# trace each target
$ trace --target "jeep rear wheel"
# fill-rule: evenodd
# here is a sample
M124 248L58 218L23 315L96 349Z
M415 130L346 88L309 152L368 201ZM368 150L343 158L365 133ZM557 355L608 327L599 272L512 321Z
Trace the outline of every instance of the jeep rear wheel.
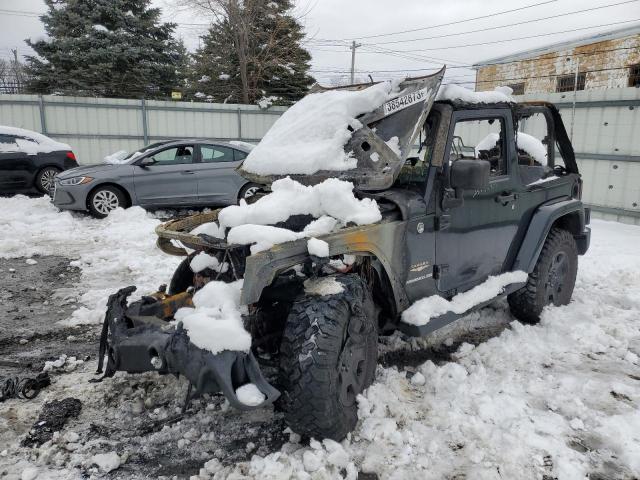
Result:
M553 228L548 235L533 272L529 274L527 284L521 289L509 295L508 300L511 311L515 317L522 321L529 322L537 322L544 307L552 304L556 306L566 305L570 302L576 279L578 262L576 243L571 233L563 229Z
M374 315L375 311L370 292L363 281L357 275L344 275L335 277L326 277L342 284L344 291L330 295L305 295L293 304L286 322L280 350L280 384L282 391L281 405L284 410L287 424L297 433L318 438L330 438L338 441L344 438L357 424L357 408L356 397L373 382L377 361L377 330Z

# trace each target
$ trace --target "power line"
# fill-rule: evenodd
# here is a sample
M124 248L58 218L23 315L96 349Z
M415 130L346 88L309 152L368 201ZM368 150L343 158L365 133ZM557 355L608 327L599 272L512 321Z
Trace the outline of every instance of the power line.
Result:
M618 47L609 49L597 50L589 52L580 52L554 56L542 59L545 62L549 60L579 56L590 56L610 52L624 50L634 50L638 47ZM356 72L358 73L381 73L410 72L437 71L441 68L422 68L418 69L405 69L383 70L362 70ZM480 66L494 66L505 65L515 63L538 61L541 60L540 58L529 58L531 59L514 60L512 61L485 63ZM328 67L332 70L311 69L312 72L327 73L343 73L347 70L338 70L339 67ZM476 65L455 65L453 66L447 66L447 71L460 68L469 69L476 67ZM371 53L375 52L367 52Z
M398 50L398 52L408 53L416 51L426 51L443 50L486 45L526 39L545 37L547 36L568 33L596 28L630 23L640 21L640 18L631 20L595 25L567 30L527 36L504 39L493 41L475 43L440 47L432 47L413 50ZM631 0L635 2L639 0Z
M386 41L388 42L371 43L367 45L380 45L404 43L456 36L482 32L521 25L552 19L588 12L636 2L640 0L624 0L624 1L596 7L553 15L509 24L483 28L481 29L440 35L429 37L425 37L413 39Z
M407 30L392 32L381 34L362 36L358 37L348 38L345 40L352 40L383 37L388 36L409 33L441 27L464 23L476 20L489 18L514 12L532 8L543 5L556 2L558 0L549 0L529 5L513 9L501 11L476 17L440 24Z

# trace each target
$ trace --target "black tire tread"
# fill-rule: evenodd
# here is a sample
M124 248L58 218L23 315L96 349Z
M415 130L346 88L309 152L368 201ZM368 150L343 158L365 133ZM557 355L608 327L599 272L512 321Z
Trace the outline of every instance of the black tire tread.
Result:
M526 285L508 296L508 301L512 314L521 321L529 323L535 323L539 321L541 312L545 305L540 300L538 295L541 284L541 278L545 273L543 269L547 262L550 256L562 246L568 246L574 256L577 258L577 247L572 234L566 230L559 228L552 228L548 234L533 271L529 275ZM575 276L572 281L575 282Z
M319 438L343 439L357 424L357 403L347 409L339 402L337 393L338 379L337 365L345 332L352 316L362 316L365 321L365 341L372 342L373 367L367 366L364 389L373 382L377 360L377 332L373 315L374 310L370 292L361 279L355 275L346 275L338 277L346 290L340 294L328 296L303 296L293 304L286 322L280 350L280 362L279 381L283 394L280 404L285 411L286 423L297 433Z

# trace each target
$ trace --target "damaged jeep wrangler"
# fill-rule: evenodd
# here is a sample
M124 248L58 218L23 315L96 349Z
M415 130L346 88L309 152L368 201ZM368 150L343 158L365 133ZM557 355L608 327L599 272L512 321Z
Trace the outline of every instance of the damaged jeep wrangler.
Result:
M287 424L297 433L318 438L342 439L357 425L357 396L375 380L378 337L398 330L409 336L425 336L470 312L448 311L416 322L403 314L422 299L437 296L451 301L491 278L513 274L492 298L475 303L476 309L505 296L515 318L528 322L538 321L545 305L567 305L570 301L577 273L578 257L589 249L589 211L581 201L582 184L574 153L558 110L552 104L473 101L444 93L437 97L445 68L434 75L403 80L396 97L357 118L363 127L353 130L344 150L357 160L357 167L343 171L320 171L310 175L289 175L292 179L309 186L333 177L353 183L355 197L375 199L383 219L373 224L349 226L318 237L329 245L329 257L310 255L306 239L293 240L253 254L248 247L192 230L217 219L219 210L167 222L157 228L159 248L168 254L185 256L167 287L128 306L128 297L136 287L125 288L110 297L101 339L99 372L107 358L105 377L120 371L134 373L148 371L186 376L190 383L187 399L207 393L223 393L233 407L246 410L272 404L284 411ZM251 334L251 347L246 351L225 350L215 354L194 345L182 323L173 319L178 308L193 306L193 296L210 281L233 282L242 279L243 328ZM192 259L203 251L228 268L191 270ZM249 405L239 399L237 390L251 383L262 393L263 402ZM277 226L299 233L314 217L294 216ZM241 171L252 182L268 185L278 178ZM361 91L372 84L340 87L349 91ZM261 371L277 371L269 383Z

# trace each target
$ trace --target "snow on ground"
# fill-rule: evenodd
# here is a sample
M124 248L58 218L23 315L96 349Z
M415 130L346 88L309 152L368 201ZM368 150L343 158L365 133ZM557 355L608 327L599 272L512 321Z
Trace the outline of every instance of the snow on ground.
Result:
M539 325L524 325L515 321L502 334L479 345L463 344L448 362L437 364L429 361L417 367L413 383L405 370L379 368L376 381L359 400L360 423L351 437L340 445L313 443L309 446L285 445L281 450L265 457L255 456L250 463L218 469L219 478L242 474L261 479L296 478L294 472L314 472L315 478L334 478L341 470L377 473L381 479L438 479L445 478L520 479L557 478L561 479L608 478L634 478L640 475L640 394L640 257L637 253L640 228L594 220L592 246L587 256L581 258L574 300L569 306L547 308ZM467 318L474 323L512 319L503 303L496 309L486 309Z
M48 479L154 478L160 461L166 471L175 464L175 474L201 471L196 478L338 478L356 479L357 472L376 472L381 479L503 478L524 479L554 478L563 479L605 478L628 479L640 476L640 256L636 253L640 238L640 228L594 220L591 250L581 259L574 299L570 306L546 309L539 325L526 325L513 321L504 302L467 316L456 325L509 324L507 330L479 345L463 344L449 357L378 369L376 381L359 399L360 422L350 437L342 442L318 441L303 444L294 433L282 447L276 441L265 441L256 451L254 443L265 437L264 422L270 426L269 410L238 414L201 403L201 407L178 422L170 421L184 394L184 381L150 374L132 376L122 374L98 384L87 384L96 366L93 359L71 372L57 372L52 385L33 401L10 400L0 406L0 426L6 433L0 441L0 471L8 472L8 478L20 478L22 473ZM108 294L123 286L137 284L143 294L167 279L180 259L162 254L154 245L157 220L139 208L115 212L105 220L94 220L83 215L57 212L46 198L34 199L19 196L0 199L0 256L5 258L52 254L76 257L83 274L79 286L88 313L75 316L100 321ZM83 400L81 416L49 443L33 450L17 446L44 401L72 396ZM419 356L425 345L454 343L443 335L407 341L400 334L382 340L381 351L409 350ZM250 460L237 462L227 455L232 445L225 435L244 437ZM151 420L164 422L159 429L145 430ZM257 428L256 433L247 439L246 430ZM108 474L103 473L118 462L120 466ZM266 432L270 438L283 433Z
M108 296L120 288L132 285L138 286L137 296L156 290L160 283L168 283L181 258L169 256L161 252L155 244L157 238L153 229L161 222L139 207L114 211L104 220L94 219L84 214L58 211L51 203L49 197L29 198L19 195L8 198L0 198L0 258L30 257L34 255L60 255L75 259L72 265L82 268L82 280L77 290L82 293L79 301L84 305L65 323L69 325L102 322Z
M261 175L312 174L321 170L342 171L355 168L357 160L344 151L344 146L352 136L349 127L355 130L363 126L355 117L374 110L388 100L395 88L391 82L383 82L359 91L335 90L311 94L305 97L283 113L265 135L261 141L248 155L243 164L244 170Z

